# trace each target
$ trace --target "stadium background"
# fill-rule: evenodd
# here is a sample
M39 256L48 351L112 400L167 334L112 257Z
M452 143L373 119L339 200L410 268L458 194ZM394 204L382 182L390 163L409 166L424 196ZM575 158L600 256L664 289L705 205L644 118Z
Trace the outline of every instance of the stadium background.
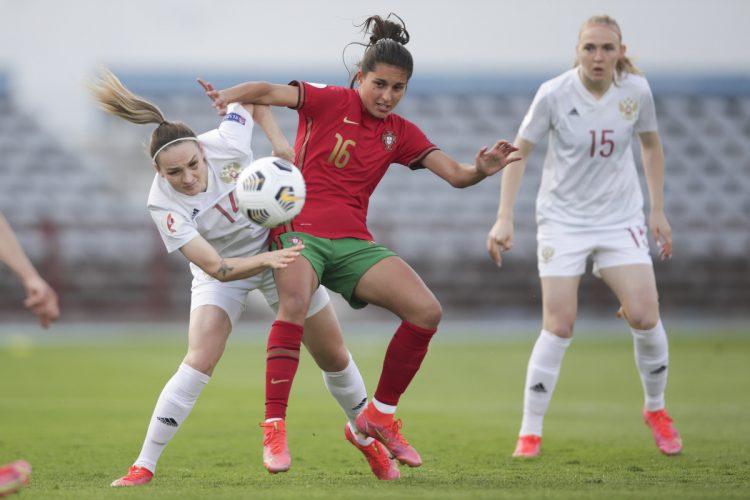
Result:
M416 72L398 112L420 125L435 143L460 160L471 161L478 148L499 138L512 138L538 84L571 66L578 27L590 15L607 12L620 22L628 50L652 83L666 156L666 211L674 230L675 258L656 265L664 316L671 318L709 317L716 321L745 320L750 302L750 41L745 24L750 15L750 3L741 0L699 1L467 1L459 9L453 1L370 2L337 0L320 4L301 1L253 2L129 1L116 11L109 3L84 0L65 2L0 0L0 207L42 273L60 293L64 323L123 321L187 320L189 273L182 254L166 255L144 205L153 173L144 149L152 128L120 123L98 111L87 96L85 84L103 64L113 69L129 87L157 103L171 119L184 120L199 132L214 127L218 120L196 83L197 75L223 86L254 78L282 82L295 78L344 85L348 82L341 50L360 37L354 25L372 13L398 12L411 33ZM542 144L532 156L516 207L516 246L498 270L485 254L485 236L495 217L500 175L465 190L456 190L428 173L393 167L373 197L369 222L377 240L393 248L417 269L445 306L445 320L538 318L540 301L535 258L533 206L545 148ZM580 304L584 317L608 317L616 310L616 302L600 281L588 276L583 280ZM21 308L22 290L7 268L0 270L0 314L4 320L30 324L32 320ZM296 113L276 109L277 118L291 141L296 129ZM248 318L271 318L259 296L251 299ZM257 133L256 157L270 152L262 136ZM355 317L378 320L380 314L369 308ZM343 55L351 63L362 53L354 46ZM338 300L337 310L346 318L351 311Z

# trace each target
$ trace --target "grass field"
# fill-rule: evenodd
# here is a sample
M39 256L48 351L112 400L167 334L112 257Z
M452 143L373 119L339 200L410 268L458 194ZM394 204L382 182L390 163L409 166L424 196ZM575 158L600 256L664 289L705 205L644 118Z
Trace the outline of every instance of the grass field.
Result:
M31 485L23 490L21 498L383 498L750 498L750 336L735 332L671 332L671 364L667 403L685 443L683 455L668 458L659 454L640 416L642 393L633 360L631 341L624 335L601 339L591 336L576 339L566 357L561 378L546 423L542 457L532 461L510 458L520 421L523 375L533 339L497 340L476 338L467 342L454 335L436 339L421 370L399 408L406 436L423 456L424 465L416 470L403 467L401 481L378 483L357 451L343 439L344 416L325 390L320 375L308 355L304 356L292 395L288 423L293 465L289 473L271 476L262 468L260 422L263 408L263 345L258 341L233 338L222 361L191 416L162 456L154 482L141 488L114 490L108 483L123 474L138 454L156 397L184 354L185 335L118 335L100 339L34 344L6 337L0 353L0 463L23 457L34 466ZM370 390L374 390L388 337L381 334L359 334L349 343Z

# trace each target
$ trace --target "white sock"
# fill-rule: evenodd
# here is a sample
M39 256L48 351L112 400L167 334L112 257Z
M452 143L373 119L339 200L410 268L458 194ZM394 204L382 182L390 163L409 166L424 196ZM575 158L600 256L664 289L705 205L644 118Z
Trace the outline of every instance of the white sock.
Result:
M381 402L374 398L373 397L372 403L377 410L381 413L386 414L391 414L391 415L395 414L397 407L395 406L386 404Z
M639 371L644 391L645 407L648 411L662 410L665 406L665 399L664 395L667 381L668 367L668 345L666 333L660 320L653 329L647 330L641 330L631 329L634 340L634 348L636 364Z
M357 431L355 423L356 417L364 407L367 401L367 394L364 382L360 372L350 353L349 354L349 363L345 369L337 372L322 372L325 384L331 394L336 400L344 412L348 420L350 428L360 444L367 445L372 442L372 438L363 438Z
M367 446L373 442L374 438L362 435L355 425L348 421L346 425L347 425L352 433L356 441L362 446Z
M525 384L523 418L519 435L542 435L543 420L556 385L565 351L572 339L561 338L546 330L542 330L534 346L528 365Z
M209 376L182 362L177 371L167 383L158 398L141 452L134 465L144 467L155 473L157 461L166 446L190 413L200 393L209 380Z

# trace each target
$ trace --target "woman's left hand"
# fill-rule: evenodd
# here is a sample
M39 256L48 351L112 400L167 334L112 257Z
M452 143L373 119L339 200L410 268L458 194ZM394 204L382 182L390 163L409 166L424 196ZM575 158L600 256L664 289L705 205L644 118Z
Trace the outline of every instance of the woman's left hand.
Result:
M653 237L659 248L659 256L662 261L672 257L672 233L671 228L663 211L659 210L657 211L651 211L649 218L649 226L652 232Z
M499 140L494 144L492 148L483 147L477 154L475 160L476 169L480 173L486 176L490 176L501 170L510 163L521 160L520 156L511 157L510 155L519 150L514 145L505 140Z

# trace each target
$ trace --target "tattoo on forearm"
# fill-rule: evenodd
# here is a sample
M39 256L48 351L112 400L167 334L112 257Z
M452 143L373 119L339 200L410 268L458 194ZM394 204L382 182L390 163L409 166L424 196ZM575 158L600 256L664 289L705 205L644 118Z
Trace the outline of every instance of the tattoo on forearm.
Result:
M224 277L226 277L228 273L230 273L234 268L228 265L227 264L223 258L221 262L218 272L220 274Z

